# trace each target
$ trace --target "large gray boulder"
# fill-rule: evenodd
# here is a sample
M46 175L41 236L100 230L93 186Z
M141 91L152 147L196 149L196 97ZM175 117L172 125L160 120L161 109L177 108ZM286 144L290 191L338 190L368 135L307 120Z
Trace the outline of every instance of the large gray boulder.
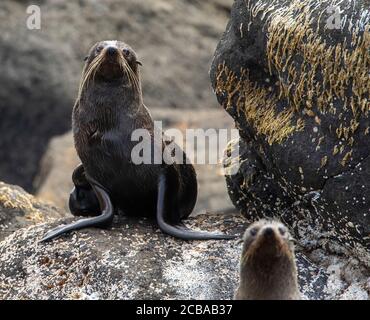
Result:
M238 270L242 244L237 241L184 241L172 238L160 232L155 222L148 219L130 218L123 216L116 217L112 228L106 230L94 229L86 229L67 235L48 243L38 243L44 233L59 224L73 222L75 218L55 219L67 213L41 202L17 187L0 184L0 214L2 226L9 222L17 221L12 227L0 232L0 299L231 299L238 283ZM368 299L369 295L368 271L364 269L357 259L337 256L320 249L307 250L299 245L296 250L300 287L305 299ZM212 231L219 231L241 235L249 223L238 214L205 214L190 218L186 222L190 227Z
M332 1L236 0L233 6L230 19L225 32L217 47L211 69L211 80L219 102L233 118L240 133L240 141L231 142L225 160L226 167L236 163L231 151L239 145L241 166L236 175L228 175L227 182L230 196L237 208L246 216L254 219L264 216L277 216L293 227L311 234L310 239L316 243L337 243L345 252L356 255L369 267L370 261L370 123L369 119L370 65L370 16L369 1L341 2L339 12ZM342 19L335 25L336 13Z

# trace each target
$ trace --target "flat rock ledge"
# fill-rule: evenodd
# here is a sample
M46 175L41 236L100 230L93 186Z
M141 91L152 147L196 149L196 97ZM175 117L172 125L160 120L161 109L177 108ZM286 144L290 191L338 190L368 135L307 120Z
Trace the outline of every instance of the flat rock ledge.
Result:
M20 197L13 204L13 208L6 207L0 199L0 214L8 222L22 206L25 214L29 213L25 204L31 201L34 206L42 208L44 213L50 212L50 218L38 220L9 233L0 243L0 299L231 299L238 282L238 268L241 245L237 239L232 241L181 241L163 234L151 220L131 218L123 216L116 217L112 228L107 230L89 229L78 231L45 244L38 243L44 233L59 224L71 222L76 218L54 219L60 212L45 204L39 202L19 188L2 184ZM357 259L328 253L331 249L319 248L305 249L297 245L297 260L299 272L299 283L305 299L369 299L369 274ZM249 223L245 218L237 214L216 214L208 213L187 219L189 227L212 231L219 231L241 235Z

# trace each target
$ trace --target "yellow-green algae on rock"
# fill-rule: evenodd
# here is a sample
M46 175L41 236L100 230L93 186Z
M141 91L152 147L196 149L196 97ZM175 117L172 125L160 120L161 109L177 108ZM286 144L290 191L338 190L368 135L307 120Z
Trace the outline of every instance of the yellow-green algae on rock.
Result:
M294 111L289 108L279 113L275 108L278 98L277 96L273 96L263 87L259 87L257 83L250 81L248 71L241 69L240 76L236 77L235 73L228 68L224 63L219 68L217 77L216 94L227 93L227 99L225 109L231 108L234 96L237 94L236 109L239 116L242 111L246 119L253 127L257 134L265 136L269 144L275 143L280 143L294 131L303 129L304 125L302 119L298 119L296 123L292 125L292 116Z
M240 153L237 159L231 159L232 152L225 158L225 166L234 165L240 159L240 168L237 174L227 176L227 183L230 196L237 208L249 218L273 216L283 219L299 232L311 233L311 241L317 245L321 240L339 244L368 263L370 259L370 138L369 104L370 81L370 13L368 0L349 1L279 0L235 0L230 20L215 52L210 73L213 88L221 105L234 119L240 134L240 140L229 146L230 151L239 143Z

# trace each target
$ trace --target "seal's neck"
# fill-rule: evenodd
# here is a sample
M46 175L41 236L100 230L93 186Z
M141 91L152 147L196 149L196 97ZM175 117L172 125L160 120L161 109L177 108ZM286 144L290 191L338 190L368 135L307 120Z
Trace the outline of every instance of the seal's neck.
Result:
M123 84L119 82L100 82L88 86L82 93L80 97L81 105L83 105L94 113L105 112L103 111L109 108L113 111L120 111L133 112L142 105L141 87L139 92L133 90L131 86Z
M88 86L82 92L75 106L74 113L74 118L79 119L78 123L97 123L101 131L105 131L119 127L124 123L128 127L135 124L129 119L134 119L139 112L143 109L143 105L141 93L139 94L130 87L123 86L122 83L116 82L98 82Z
M256 300L261 299L276 300L299 299L299 292L297 282L297 273L294 260L291 257L283 256L276 261L265 260L263 264L250 261L247 263L241 265L240 276L240 284L236 294L236 299L251 299Z

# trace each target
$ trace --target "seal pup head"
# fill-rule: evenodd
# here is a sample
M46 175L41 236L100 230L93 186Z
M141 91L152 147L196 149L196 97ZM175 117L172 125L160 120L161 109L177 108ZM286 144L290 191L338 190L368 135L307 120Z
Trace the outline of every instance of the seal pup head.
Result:
M141 90L139 73L139 69L138 65L142 65L137 59L135 51L128 45L121 41L109 40L98 42L92 46L88 54L85 58L85 65L83 71L79 89L79 98L81 95L82 91L92 83L107 83L111 84L115 83L123 86L125 89L130 88L141 95Z
M293 239L290 234L287 228L280 222L262 219L250 225L245 232L243 238L243 246L240 264L240 284L235 297L237 299L299 299L299 293L297 281L297 272L294 251Z
M243 260L254 259L258 259L262 256L265 256L271 259L278 259L285 256L294 257L294 249L293 240L287 228L282 223L275 221L271 221L262 219L250 225L245 232L243 238L243 254L244 252Z

